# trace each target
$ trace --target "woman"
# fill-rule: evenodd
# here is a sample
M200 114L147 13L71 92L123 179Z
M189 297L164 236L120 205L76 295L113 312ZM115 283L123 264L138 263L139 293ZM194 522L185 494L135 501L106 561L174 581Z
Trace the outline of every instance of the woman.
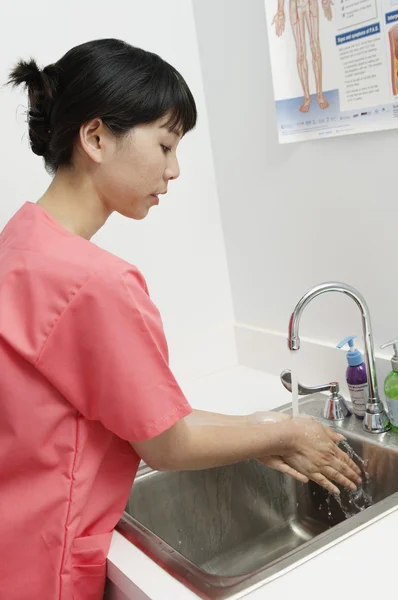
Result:
M10 83L27 85L29 96L29 134L33 153L44 157L46 169L54 176L48 189L36 203L25 202L0 234L0 358L2 366L0 405L0 480L0 585L3 597L12 600L35 598L42 600L100 600L104 589L106 558L113 530L124 509L141 458L157 470L203 469L255 458L306 483L310 478L338 494L332 480L353 490L360 481L358 467L335 445L342 437L312 420L284 418L272 423L193 411L168 367L168 351L159 313L150 298L144 278L135 267L89 242L114 211L132 219L143 219L180 173L175 151L182 136L195 127L196 111L193 96L179 73L159 57L114 39L103 39L76 46L54 64L40 70L34 60L19 63L10 74Z

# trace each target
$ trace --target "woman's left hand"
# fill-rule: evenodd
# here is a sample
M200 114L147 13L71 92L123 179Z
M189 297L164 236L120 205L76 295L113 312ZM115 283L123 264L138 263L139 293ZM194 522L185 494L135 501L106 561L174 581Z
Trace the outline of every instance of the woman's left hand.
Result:
M287 464L281 456L273 456L258 460L263 464L273 469L281 472L285 474L290 476L300 482L304 483L308 483L309 479L304 475L299 472Z
M273 469L281 472L303 483L308 483L308 478L287 464L281 456L271 456L258 460L263 464ZM291 415L279 412L269 411L264 412L256 412L249 416L249 421L251 425L269 424L276 423L286 420L291 419Z

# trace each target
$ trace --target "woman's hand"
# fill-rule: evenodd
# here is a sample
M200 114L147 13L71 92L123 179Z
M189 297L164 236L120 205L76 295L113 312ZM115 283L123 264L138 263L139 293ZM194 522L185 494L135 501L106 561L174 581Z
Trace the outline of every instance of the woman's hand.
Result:
M281 456L272 456L259 459L261 463L273 469L281 472L292 477L293 478L302 483L308 483L309 479L304 475L295 469L290 466Z
M345 438L331 429L322 425L313 418L305 417L292 418L290 425L292 449L282 455L283 460L291 467L334 494L339 494L339 490L331 481L336 482L350 490L355 490L361 482L361 470L336 444Z
M355 490L357 485L361 483L361 470L344 452L337 447L336 443L343 440L344 436L308 417L299 417L291 419L287 424L290 449L282 451L280 456L265 457L261 462L291 476L300 481L304 482L311 480L324 487L333 494L340 494L339 490L331 481L336 482L350 490Z

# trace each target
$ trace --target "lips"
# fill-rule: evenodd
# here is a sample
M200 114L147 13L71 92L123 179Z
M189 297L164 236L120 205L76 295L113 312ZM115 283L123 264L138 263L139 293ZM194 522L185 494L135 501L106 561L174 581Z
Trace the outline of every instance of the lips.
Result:
M151 194L151 198L152 196L156 201L157 205L159 202L159 195L161 194L163 195L167 193L167 188L166 190L157 194Z

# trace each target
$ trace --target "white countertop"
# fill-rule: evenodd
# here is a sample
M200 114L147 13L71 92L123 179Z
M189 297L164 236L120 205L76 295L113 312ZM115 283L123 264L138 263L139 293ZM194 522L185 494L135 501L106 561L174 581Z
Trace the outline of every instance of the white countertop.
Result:
M392 575L396 567L395 537L398 531L398 510L246 596L252 600L276 600L280 598L300 597L304 592L307 600L334 600L338 596L343 599L356 596L364 600L368 600L386 592L385 586L394 585ZM193 381L180 383L193 408L229 414L249 414L258 410L270 410L290 401L290 394L282 387L278 377L241 366L235 366ZM115 530L108 556L108 577L132 600L181 600L198 599L197 595L193 593L171 576L117 532Z

